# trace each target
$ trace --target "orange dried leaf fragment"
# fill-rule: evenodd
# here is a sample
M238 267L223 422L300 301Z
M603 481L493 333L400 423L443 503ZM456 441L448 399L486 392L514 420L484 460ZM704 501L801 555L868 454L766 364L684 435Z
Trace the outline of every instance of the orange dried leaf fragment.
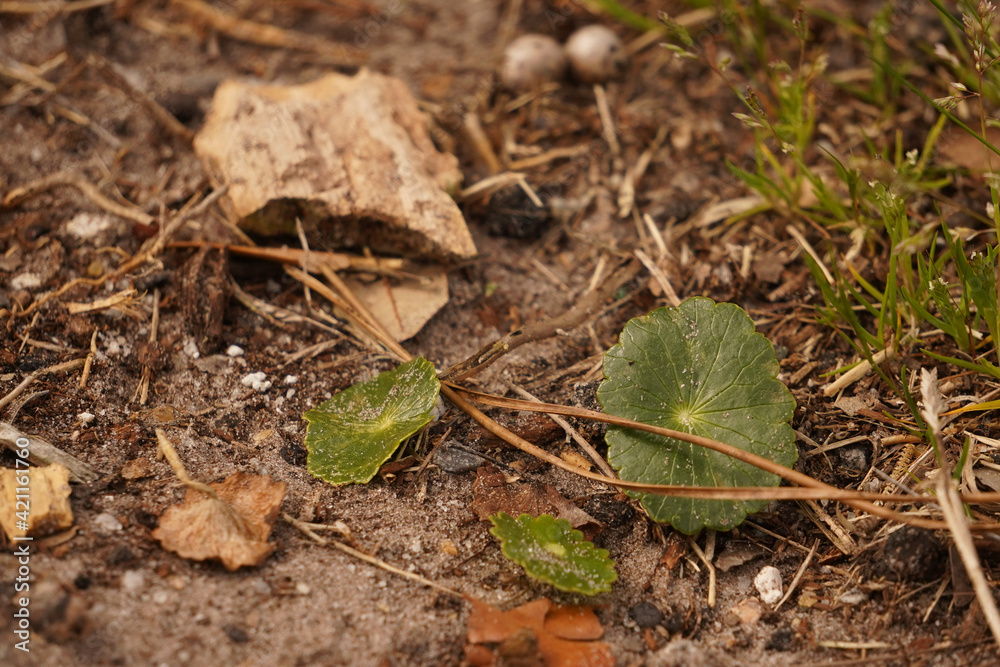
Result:
M182 504L171 507L161 515L159 525L152 534L164 548L190 560L218 559L231 572L243 566L256 566L263 562L275 547L268 539L285 493L286 484L268 477L236 472L221 482L209 485L217 497L190 487Z
M473 597L466 597L473 609L468 621L468 640L471 644L466 647L466 656L472 664L483 665L495 664L498 654L511 649L513 645L534 647L542 663L548 667L611 667L616 664L609 645L598 640L604 632L599 620L590 607L556 605L544 597L507 611L502 611ZM481 644L499 644L497 652L490 651ZM532 641L523 641L529 636Z

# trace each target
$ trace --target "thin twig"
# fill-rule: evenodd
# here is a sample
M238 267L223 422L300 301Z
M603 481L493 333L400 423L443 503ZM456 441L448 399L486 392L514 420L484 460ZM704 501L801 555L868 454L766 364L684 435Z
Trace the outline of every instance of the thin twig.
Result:
M80 380L79 385L82 388L86 387L87 382L91 373L92 364L97 352L96 339L98 331L95 327L90 342L90 350L85 359L83 369Z
M86 361L83 359L76 359L65 362L48 367L36 370L26 377L21 383L5 396L0 399L0 411L12 401L41 376L48 374L66 371L74 370L83 366Z
M361 65L367 60L366 54L359 49L353 49L310 34L294 31L241 19L198 0L172 0L198 20L234 39L262 45L315 53L339 65Z
M796 572L784 595L775 606L774 609L776 611L788 600L796 589L802 578L807 568L811 562L817 551L820 541L816 540Z
M616 473L604 459L582 435L568 422L557 415L550 414L546 415L562 428L566 432L608 477L615 478L617 477ZM527 400L538 403L542 403L542 401L527 391L507 381L507 387Z
M282 512L282 519L292 525L318 544L325 546L331 546L353 557L368 563L393 574L400 576L456 597L464 599L464 595L454 590L413 573L395 567L375 557L353 548L335 540L328 540L314 532L310 524L305 523L290 515Z
M216 491L209 485L191 478L188 474L178 454L163 429L157 428L155 431L158 445L158 449L171 467L178 479L187 487L207 494L213 498L219 499Z
M705 553L697 543L696 537L692 536L688 540L692 549L704 565L708 571L709 577L709 583L707 595L707 603L710 608L714 608L716 603L717 579L717 574L716 570Z

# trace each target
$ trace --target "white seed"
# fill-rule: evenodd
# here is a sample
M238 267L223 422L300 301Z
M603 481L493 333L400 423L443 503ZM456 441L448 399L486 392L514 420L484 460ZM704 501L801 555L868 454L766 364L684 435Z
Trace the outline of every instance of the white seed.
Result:
M550 37L536 34L526 34L515 39L504 50L499 79L504 87L515 92L526 92L545 83L559 80L564 77L567 67L566 55L558 43Z
M624 44L614 32L602 25L589 25L574 32L566 42L565 49L573 76L579 81L585 83L603 83L622 74L627 66L627 57Z
M783 593L782 584L782 579L780 571L774 567L769 565L762 568L755 578L754 584L760 595L762 601L769 605L776 604L781 598Z

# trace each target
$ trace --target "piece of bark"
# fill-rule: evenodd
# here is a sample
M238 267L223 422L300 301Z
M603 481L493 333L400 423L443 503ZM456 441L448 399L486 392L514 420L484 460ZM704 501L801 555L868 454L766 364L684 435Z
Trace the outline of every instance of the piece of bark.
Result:
M84 483L96 481L100 476L92 467L79 459L63 451L40 437L27 435L7 422L0 422L0 444L12 451L16 452L24 448L17 442L24 439L28 439L29 460L36 465L45 465L56 463L63 465L69 470L69 477L71 481Z
M460 210L447 192L456 189L462 177L455 157L436 150L415 101L403 81L363 69L353 78L335 73L303 85L281 86L227 80L217 88L209 117L193 144L214 182L230 186L223 204L244 229L260 233L293 234L298 217L311 238L322 238L319 249L366 246L378 252L450 260L469 259L477 252Z
M54 464L49 466L8 469L0 469L0 526L10 540L28 535L36 537L52 534L73 526L73 514L69 501L71 490L69 483L69 471L64 465Z

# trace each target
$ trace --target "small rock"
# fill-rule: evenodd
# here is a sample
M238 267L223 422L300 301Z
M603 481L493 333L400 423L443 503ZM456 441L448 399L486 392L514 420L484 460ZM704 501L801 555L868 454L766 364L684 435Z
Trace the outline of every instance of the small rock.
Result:
M234 344L227 347L225 354L229 357L240 357L244 355L244 349L239 346Z
M641 628L652 628L662 624L664 619L664 616L660 609L651 603L647 602L641 602L631 608L628 613L634 622Z
M203 372L214 374L218 374L228 370L230 366L230 362L228 358L219 354L214 354L194 361L194 366Z
M885 543L882 559L877 562L877 569L883 570L888 579L895 581L904 581L925 582L939 579L943 575L946 562L945 551L941 544L930 531L910 526L904 526L889 535Z
M83 424L86 424L91 422L95 419L95 415L91 413L87 412L82 412L77 415L77 419Z
M868 594L864 591L858 588L852 588L839 596L837 599L838 602L845 605L852 606L860 604L864 602L868 599Z
M476 454L454 446L444 442L435 454L434 459L434 463L441 469L446 472L453 474L461 474L475 470L486 461L484 458Z
M78 214L66 223L65 229L68 234L75 237L80 241L90 243L96 247L113 246L124 227L116 218L110 215L84 212Z
M124 590L131 592L136 592L144 586L144 576L142 572L138 570L129 570L122 575L121 580L121 585Z
M253 389L259 393L264 393L269 390L272 385L270 381L266 380L266 374L263 372L255 372L247 375L240 380L242 384Z
M298 376L294 375L286 375L283 379L283 384L287 386L296 384L299 380Z
M781 598L783 593L781 572L778 569L769 565L762 568L755 578L754 582L755 586L759 593L762 600L769 605L775 605Z
M788 651L792 646L795 634L791 627L781 627L773 633L765 646L766 650L775 651Z
M122 530L123 527L119 520L110 513L105 512L99 514L94 518L93 523L95 529L98 533L105 534L110 534L114 532Z
M748 541L736 540L730 540L726 544L722 551L715 559L714 564L720 571L727 572L733 568L744 564L754 559L766 554L766 550Z
M504 50L500 73L500 81L504 87L515 92L526 92L545 83L559 80L564 76L567 66L566 54L557 42L549 36L534 34L526 34L515 39Z
M565 49L573 75L579 82L595 84L603 83L622 74L627 66L627 57L624 44L614 32L605 26L596 24L583 27L572 34L566 43Z
M756 625L759 621L764 612L761 602L754 598L746 598L733 607L729 609L724 619L728 624L733 625L739 624L746 625Z
M250 637L246 629L242 625L236 624L227 624L222 628L231 641L235 643L245 643L249 641Z

